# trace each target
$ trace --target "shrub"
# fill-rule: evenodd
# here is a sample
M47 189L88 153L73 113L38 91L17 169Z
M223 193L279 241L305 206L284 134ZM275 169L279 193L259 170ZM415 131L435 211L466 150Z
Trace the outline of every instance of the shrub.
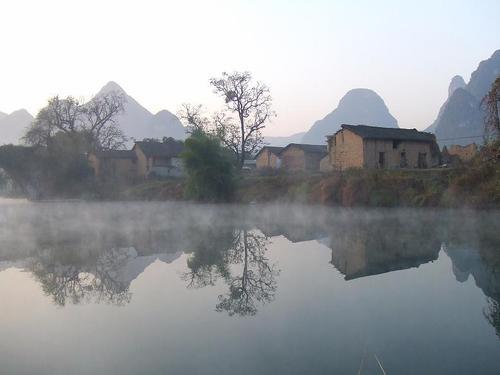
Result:
M186 186L185 191L186 198L204 201L227 201L231 199L233 195L235 187L234 176L234 159L228 150L222 147L219 140L201 131L197 131L190 136L185 142L185 151L181 154L187 174Z

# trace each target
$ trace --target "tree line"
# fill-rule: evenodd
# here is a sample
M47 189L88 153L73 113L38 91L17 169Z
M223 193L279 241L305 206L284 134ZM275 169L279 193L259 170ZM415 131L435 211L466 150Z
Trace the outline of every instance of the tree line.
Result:
M86 103L71 96L64 98L56 96L49 99L46 107L40 110L22 138L25 148L14 146L0 146L0 165L14 180L35 192L51 191L71 195L88 188L89 178L92 174L86 157L90 152L123 149L129 140L118 125L117 116L123 113L126 97L116 91L96 96ZM189 136L185 143L185 151L182 155L187 172L186 193L189 198L204 200L226 200L230 198L234 189L234 178L246 159L254 155L264 143L262 131L276 115L272 107L272 98L269 87L261 82L254 80L250 72L225 73L208 81L214 93L223 100L223 108L210 114L201 104L183 104L177 115L188 130ZM496 140L500 133L499 106L500 98L500 76L494 82L481 104L485 110L485 139Z

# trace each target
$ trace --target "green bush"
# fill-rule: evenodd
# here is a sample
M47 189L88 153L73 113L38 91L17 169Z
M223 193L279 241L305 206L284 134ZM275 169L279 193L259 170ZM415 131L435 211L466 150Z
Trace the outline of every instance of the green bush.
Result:
M190 136L185 142L185 151L181 154L187 174L185 192L186 198L202 201L229 201L233 196L235 188L234 175L234 158L228 150L222 147L219 140L201 131L198 131Z

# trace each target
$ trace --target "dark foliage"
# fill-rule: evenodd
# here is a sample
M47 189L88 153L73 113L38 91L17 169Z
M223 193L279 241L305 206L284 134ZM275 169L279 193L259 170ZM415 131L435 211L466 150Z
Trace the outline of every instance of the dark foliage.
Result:
M185 193L187 198L203 201L227 201L231 199L234 191L234 161L230 152L221 146L219 140L201 131L197 131L190 136L185 142L185 150L181 155L183 159L187 173L187 177Z

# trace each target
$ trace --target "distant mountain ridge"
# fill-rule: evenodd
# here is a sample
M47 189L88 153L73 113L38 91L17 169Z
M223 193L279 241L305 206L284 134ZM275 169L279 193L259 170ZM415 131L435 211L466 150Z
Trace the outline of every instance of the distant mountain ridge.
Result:
M116 120L120 127L124 132L126 136L136 140L141 140L145 138L156 138L171 137L182 140L186 138L186 130L178 118L173 114L167 110L162 110L154 115L132 97L126 93L124 89L115 82L110 81L100 90L96 96L102 95L108 93L115 92L123 95L127 101L124 104L124 112L117 117Z
M474 142L480 144L483 142L484 124L485 113L483 108L481 108L481 101L490 89L492 83L500 74L500 50L496 50L490 58L479 63L478 67L471 75L469 82L465 85L464 79L460 77L461 81L455 76L449 86L449 96L441 108L435 121L425 130L435 132L438 143L442 146L455 144L462 145L466 145Z
M337 108L327 115L321 120L316 121L303 137L302 142L310 144L325 144L327 135L333 134L340 129L340 124L360 124L383 127L398 128L398 122L390 113L382 98L377 93L372 90L364 88L357 88L347 92L339 102Z
M0 112L0 145L5 144L19 144L21 138L24 134L26 130L34 119L32 115L25 109L21 109L8 114Z
M171 137L182 140L186 138L186 130L178 118L173 114L166 110L162 110L155 114L151 113L132 97L125 92L116 82L110 81L98 92L97 96L113 92L121 94L125 97L124 112L116 117L118 125L131 140L141 140L145 138L156 138ZM8 114L0 112L0 144L19 144L21 138L30 124L35 118L24 109L22 109ZM128 142L130 147L132 142Z
M274 146L283 147L291 143L301 143L302 139L305 134L305 132L299 132L301 133L297 133L290 136L274 136L264 137L264 143L267 145Z

